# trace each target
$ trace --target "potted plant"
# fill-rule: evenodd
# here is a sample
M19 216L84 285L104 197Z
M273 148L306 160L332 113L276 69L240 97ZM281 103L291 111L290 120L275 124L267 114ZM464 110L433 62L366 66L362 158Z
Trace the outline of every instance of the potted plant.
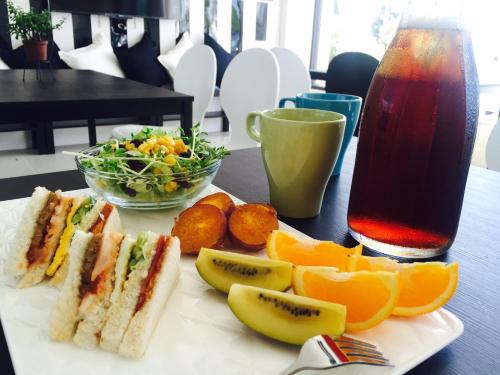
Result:
M25 11L19 7L17 7L10 1L8 1L9 22L8 31L17 38L22 40L24 46L26 59L30 62L47 61L47 56L48 36L51 31L58 29L62 26L64 19L53 25L51 18L51 13L47 10L37 12L33 10Z

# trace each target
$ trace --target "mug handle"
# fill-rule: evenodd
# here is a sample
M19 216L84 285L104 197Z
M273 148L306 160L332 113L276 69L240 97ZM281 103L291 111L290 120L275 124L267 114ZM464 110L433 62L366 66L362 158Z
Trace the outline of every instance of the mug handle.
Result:
M291 102L295 105L293 106L296 107L296 98L282 98L279 102L279 108L284 108L287 101Z
M255 120L258 116L260 121L261 117L261 112L257 111L253 111L249 113L248 114L246 120L246 126L247 132L250 137L250 138L259 143L261 142L260 136L260 132L256 130L255 124Z

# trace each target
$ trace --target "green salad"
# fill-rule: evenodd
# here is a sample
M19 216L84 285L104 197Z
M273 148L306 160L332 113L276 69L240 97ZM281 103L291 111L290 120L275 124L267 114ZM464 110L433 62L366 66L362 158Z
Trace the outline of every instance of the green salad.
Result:
M76 160L83 168L86 176L92 178L96 188L126 197L127 199L157 201L177 196L181 197L197 190L198 186L220 164L220 160L230 153L223 147L212 147L210 142L202 138L198 123L192 130L192 135L188 136L180 129L176 132L168 132L163 129L144 127L140 132L122 140L111 139L86 152L79 153Z

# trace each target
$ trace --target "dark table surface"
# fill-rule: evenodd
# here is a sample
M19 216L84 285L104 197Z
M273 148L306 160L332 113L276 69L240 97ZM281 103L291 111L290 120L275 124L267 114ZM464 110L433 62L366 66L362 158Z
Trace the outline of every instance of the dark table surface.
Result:
M458 261L460 265L460 277L458 289L453 299L448 303L447 308L454 313L463 321L465 328L464 334L451 344L414 369L409 374L461 374L465 375L494 374L500 373L500 299L497 289L500 285L500 253L497 248L500 242L500 174L471 166L465 197L460 225L455 242L447 254L439 259L449 262ZM351 246L356 242L348 235L346 216L354 160L355 146L354 141L347 153L341 175L331 179L328 185L321 213L318 217L310 219L291 219L281 218L284 222L317 239L331 240ZM248 202L268 202L267 182L259 149L234 150L225 160L213 184ZM50 189L70 190L87 187L77 170L0 180L0 200L12 199L29 196L36 185L43 185ZM8 374L12 371L3 333L0 337L0 374Z
M21 122L19 116L28 117L34 113L21 113L17 110L23 110L29 107L32 112L38 110L46 114L45 118L36 113L35 120L65 120L119 116L138 115L168 114L169 106L164 104L182 103L192 103L193 97L161 88L88 70L82 70L63 69L53 71L53 80L50 74L45 73L42 81L35 80L33 71L27 71L25 82L22 81L23 70L0 70L0 114L0 122ZM137 110L141 105L140 114Z
M51 122L56 121L124 117L155 116L175 114L181 114L181 126L185 131L189 132L192 125L192 107L193 97L161 88L88 70L54 69L51 74L44 72L42 80L36 80L34 71L26 70L26 78L23 82L23 70L0 70L0 124L17 123L35 123L38 135L43 142L43 153L53 153L53 138Z

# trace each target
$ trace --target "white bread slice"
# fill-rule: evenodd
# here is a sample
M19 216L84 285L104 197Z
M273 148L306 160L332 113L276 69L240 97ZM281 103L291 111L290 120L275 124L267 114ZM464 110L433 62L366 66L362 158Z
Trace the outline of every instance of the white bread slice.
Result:
M145 352L153 332L160 318L162 312L167 301L175 287L179 278L180 270L180 240L176 237L171 237L166 250L167 252L163 261L150 298L141 309L132 318L119 348L119 354L127 357L136 359L142 357Z
M29 287L38 284L45 278L45 274L59 243L60 238L66 226L66 219L68 211L70 208L73 199L68 197L61 197L59 202L54 211L49 223L52 228L49 231L44 240L44 247L47 252L47 258L28 267L27 271L18 283L19 288Z
M98 272L99 278L102 278L97 288L100 292L97 294L90 294L84 297L79 307L79 323L73 340L78 346L89 349L95 348L99 342L99 337L104 324L106 315L110 305L110 296L113 290L115 278L115 267L119 249L123 236L119 233L109 232L103 235L101 246L96 264L93 272ZM104 260L107 266L96 271L100 260Z
M26 273L28 266L27 258L26 258L37 223L38 217L45 206L49 197L50 191L43 187L36 187L26 205L15 235L13 246L6 261L4 272L8 275L16 277L22 276Z
M52 339L58 341L65 341L70 340L73 336L78 316L78 310L81 300L79 296L79 291L81 283L81 272L86 251L89 244L94 235L77 230L72 239L69 251L70 257L68 275L60 293L54 305L49 325L49 334Z
M69 268L69 253L68 253L62 263L59 267L56 272L48 282L49 286L54 286L58 288L61 288L67 276Z
M144 260L138 263L136 268L129 274L122 291L109 310L107 319L101 334L100 346L105 350L113 352L118 352L119 347L126 330L133 315L140 292L143 280L147 275L153 256L147 256ZM151 232L147 232L147 240L143 252L147 254L153 254L159 237L158 234ZM128 251L130 256L131 245L129 241L123 241L120 251ZM119 258L118 262L122 262L124 260ZM115 294L112 298L116 298Z
M103 208L106 202L101 199L97 199L94 205L90 211L85 214L78 226L80 230L85 231L83 232L88 232L98 218L102 208Z
M78 226L81 230L86 232L90 230L93 225L97 220L103 207L105 206L106 202L101 199L97 199L96 202L92 208L84 217ZM115 206L111 213L108 217L104 226L103 233L108 232L123 232L120 219L117 208Z
M120 250L115 267L115 283L113 291L110 298L110 302L113 304L117 301L124 288L124 285L127 277L128 265L130 259L131 251L136 241L131 236L127 234L123 240L121 245Z

